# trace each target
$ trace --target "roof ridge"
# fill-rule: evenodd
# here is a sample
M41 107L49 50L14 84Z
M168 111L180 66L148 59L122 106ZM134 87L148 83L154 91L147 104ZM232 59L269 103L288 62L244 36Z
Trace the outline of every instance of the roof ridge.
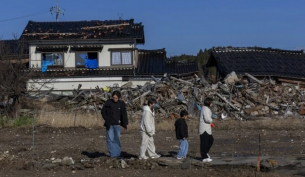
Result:
M161 52L159 51L164 52L165 52L165 48L161 48L163 49L139 49L138 52Z
M117 21L128 22L132 22L135 20L133 19L127 19L125 20L80 20L76 21L78 20L72 21L37 21L29 20L28 23L31 23L29 22L34 23L63 23L78 22L112 22ZM137 24L136 22L135 24Z
M213 48L213 49L216 53L219 52L248 52L253 51L264 52L262 51L271 52L288 53L295 54L303 54L303 50L293 50L277 49L270 48L256 47L224 47L220 48Z

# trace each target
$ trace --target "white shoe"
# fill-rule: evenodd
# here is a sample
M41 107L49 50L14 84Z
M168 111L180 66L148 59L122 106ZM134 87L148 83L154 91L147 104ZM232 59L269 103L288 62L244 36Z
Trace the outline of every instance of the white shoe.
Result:
M149 158L146 156L142 157L139 157L139 160L145 160Z
M178 160L184 159L184 157L177 157Z
M159 154L156 155L151 157L153 159L155 159L161 157L161 155Z
M212 161L212 159L208 158L206 158L201 161L207 163Z

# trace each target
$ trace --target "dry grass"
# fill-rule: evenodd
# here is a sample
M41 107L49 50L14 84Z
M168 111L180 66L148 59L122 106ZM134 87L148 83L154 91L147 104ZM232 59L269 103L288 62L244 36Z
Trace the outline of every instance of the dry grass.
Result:
M99 127L103 126L104 121L100 115L97 116L93 114L87 113L77 113L75 116L75 113L71 112L64 112L56 111L58 112L52 111L53 112L47 111L40 111L36 117L36 123L39 124L47 125L53 127L73 127L75 122L75 126L80 126L89 128L92 127Z
M104 125L104 121L101 116L102 115L98 114L98 118L95 114L91 113L77 113L75 119L75 113L71 112L51 111L41 110L36 117L36 124L49 125L47 126L54 127L73 127L74 125L74 120L75 122L75 126L80 126L90 128L98 127L102 127ZM172 131L176 128L174 127L175 119L159 119L157 120L156 121L156 130L159 131L168 131L166 130ZM130 130L139 130L140 123L140 119L129 119L129 123L128 128ZM197 132L197 120L191 119L190 119L186 122L188 123L189 129L196 129Z
M41 124L48 125L52 127L73 127L75 122L75 126L80 126L90 128L99 127L103 127L104 121L99 112L97 116L95 113L82 112L84 113L77 112L76 117L74 112L64 111L59 111L48 105L44 105L43 107L36 116L36 123ZM230 119L226 120L213 120L216 127L214 128L219 129L229 130L236 129L264 129L275 130L284 129L288 130L295 129L302 129L305 125L305 119L299 117L297 118L290 117L288 118L279 118L261 119L257 118L252 121L246 121L234 120ZM176 119L158 118L156 121L156 131L174 131L175 128L174 125ZM129 121L128 130L139 130L140 120L139 116L130 116ZM194 132L198 131L198 122L197 118L189 118L187 121L189 132Z

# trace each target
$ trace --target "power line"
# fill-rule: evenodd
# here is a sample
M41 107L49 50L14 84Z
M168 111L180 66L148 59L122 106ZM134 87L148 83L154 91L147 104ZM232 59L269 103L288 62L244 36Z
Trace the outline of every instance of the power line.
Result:
M39 15L44 13L48 13L50 11L48 10L45 10L41 11L34 13L22 16L9 19L1 20L0 21L0 22L4 22L18 19L29 17Z

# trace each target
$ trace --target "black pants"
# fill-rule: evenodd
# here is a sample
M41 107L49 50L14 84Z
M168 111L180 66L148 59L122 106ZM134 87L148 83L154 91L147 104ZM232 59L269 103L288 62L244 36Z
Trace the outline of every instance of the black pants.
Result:
M200 135L200 150L201 156L203 159L208 158L207 153L209 153L209 151L212 145L213 145L214 139L212 135L210 135L205 131L204 133Z

